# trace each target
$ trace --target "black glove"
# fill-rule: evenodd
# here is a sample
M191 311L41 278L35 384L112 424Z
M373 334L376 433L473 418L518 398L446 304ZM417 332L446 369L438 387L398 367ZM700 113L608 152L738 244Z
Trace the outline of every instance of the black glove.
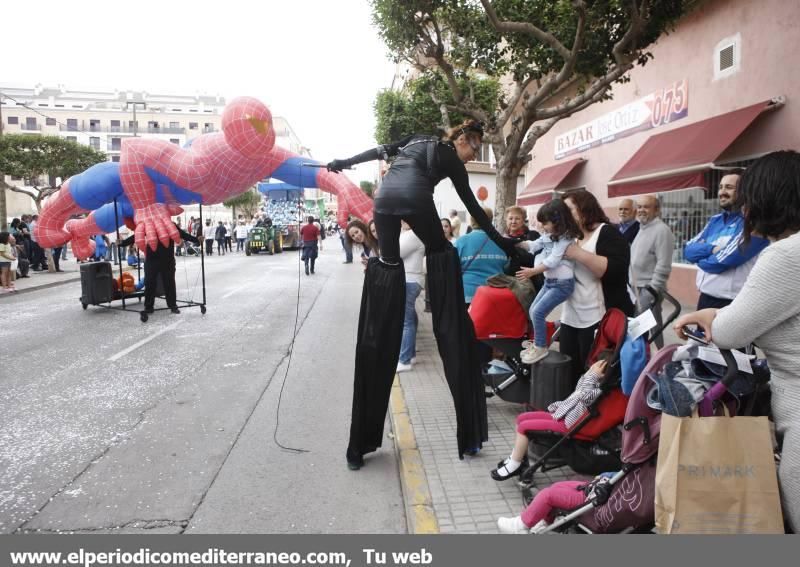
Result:
M343 170L350 167L350 163L346 160L341 160L335 159L327 164L327 170L331 172L338 173Z

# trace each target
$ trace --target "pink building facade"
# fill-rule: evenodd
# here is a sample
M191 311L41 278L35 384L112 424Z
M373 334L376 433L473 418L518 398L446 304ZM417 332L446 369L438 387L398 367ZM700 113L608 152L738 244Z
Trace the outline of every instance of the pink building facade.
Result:
M727 166L745 165L765 153L781 149L800 150L800 79L791 63L800 49L800 2L794 0L711 0L702 3L678 23L675 29L650 48L655 58L644 67L636 67L630 74L631 82L614 86L614 98L559 122L534 148L534 157L526 173L525 189L518 194L518 202L529 207L529 215L556 191L583 186L595 194L613 222L617 220L616 207L623 195L633 197L646 193L657 193L662 205L662 216L677 235L673 269L669 284L671 293L689 305L696 303L695 267L683 261L682 244L702 228L709 217L718 212L716 187Z

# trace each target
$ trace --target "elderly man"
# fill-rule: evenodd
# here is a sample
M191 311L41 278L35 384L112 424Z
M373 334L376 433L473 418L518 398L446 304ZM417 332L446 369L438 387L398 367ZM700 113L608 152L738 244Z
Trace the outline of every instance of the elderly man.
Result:
M640 225L636 218L636 213L633 200L626 198L619 202L618 209L619 223L617 227L629 244L632 244L640 229Z
M639 225L638 233L631 246L630 263L630 281L636 292L638 299L638 313L651 308L659 326L662 322L661 311L661 297L667 286L667 281L671 272L675 239L671 229L660 217L660 203L654 195L646 195L637 200L637 218ZM664 347L663 335L659 335L655 341L657 348Z
M730 304L742 288L758 255L768 244L767 240L753 235L748 244L744 245L742 238L744 219L737 205L737 187L740 176L737 172L723 176L720 182L718 196L722 212L712 217L702 231L685 245L684 258L698 266L696 282L700 295L696 309L713 308L721 308Z

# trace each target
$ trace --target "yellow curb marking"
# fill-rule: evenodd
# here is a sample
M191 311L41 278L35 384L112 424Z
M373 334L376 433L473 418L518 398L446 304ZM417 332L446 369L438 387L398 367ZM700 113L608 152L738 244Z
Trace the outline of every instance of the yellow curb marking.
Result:
M421 456L417 446L414 431L410 419L399 377L396 376L392 388L390 403L392 428L394 435L395 447L399 457L402 489L405 502L409 532L413 534L434 534L439 533L439 526L433 508L432 500L422 462Z

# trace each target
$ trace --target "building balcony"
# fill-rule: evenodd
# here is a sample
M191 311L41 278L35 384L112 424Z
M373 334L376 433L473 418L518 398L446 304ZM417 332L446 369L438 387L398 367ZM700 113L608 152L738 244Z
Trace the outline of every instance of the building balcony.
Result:
M140 125L135 130L133 126L123 125L117 126L101 125L99 126L69 125L60 124L59 131L74 131L106 133L137 134L186 134L187 128L183 127L157 127Z

